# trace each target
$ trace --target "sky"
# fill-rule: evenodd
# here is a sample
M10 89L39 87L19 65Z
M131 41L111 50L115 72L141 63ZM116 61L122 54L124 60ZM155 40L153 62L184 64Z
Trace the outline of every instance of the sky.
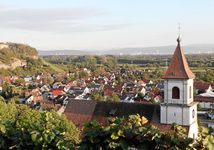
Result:
M183 45L214 43L214 0L0 0L0 41L5 42L12 42L28 44L40 50L57 50L61 49L84 50L102 50L120 48L129 48L172 45L176 45L176 39L178 36L178 23L181 23L181 37Z

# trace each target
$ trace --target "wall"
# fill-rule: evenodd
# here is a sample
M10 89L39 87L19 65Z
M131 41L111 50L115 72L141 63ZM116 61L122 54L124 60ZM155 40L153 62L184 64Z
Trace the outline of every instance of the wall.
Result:
M197 103L195 103L191 106L173 105L169 105L161 104L161 121L159 122L166 124L170 124L175 123L181 125L187 125L187 126L192 124L192 123L197 121ZM192 111L194 108L195 114L194 118L192 118Z
M181 104L185 103L183 104L188 104L192 102L193 102L193 79L185 80L169 79L167 80L165 80L164 85L164 102L167 103ZM174 87L178 87L180 90L180 99L172 99L172 88ZM192 87L191 90L192 95L190 99L190 93L189 89L190 85Z
M198 126L197 122L193 123L189 128L188 137L195 139L199 138L198 137Z

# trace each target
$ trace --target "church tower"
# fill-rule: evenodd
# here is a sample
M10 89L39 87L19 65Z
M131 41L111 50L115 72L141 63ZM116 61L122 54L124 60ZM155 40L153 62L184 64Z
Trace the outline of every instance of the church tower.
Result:
M178 38L177 41L178 43L172 58L171 63L167 70L165 74L162 78L164 79L164 101L161 105L161 118L160 122L163 124L170 124L175 123L179 125L185 126L189 128L188 136L192 138L196 139L198 134L197 115L197 105L198 104L193 101L193 81L195 77L189 67L183 51L180 46L180 38Z

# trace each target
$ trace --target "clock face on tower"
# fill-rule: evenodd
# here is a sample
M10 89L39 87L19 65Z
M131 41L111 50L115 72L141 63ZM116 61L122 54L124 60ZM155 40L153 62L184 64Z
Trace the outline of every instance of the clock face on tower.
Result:
M196 117L195 116L195 110L193 108L192 113L192 118Z

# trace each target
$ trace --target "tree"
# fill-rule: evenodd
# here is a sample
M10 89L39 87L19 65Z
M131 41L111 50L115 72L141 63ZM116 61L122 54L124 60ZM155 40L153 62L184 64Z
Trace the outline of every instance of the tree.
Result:
M143 93L139 92L137 95L137 96L140 100L144 98L144 97Z
M63 82L65 78L62 76L57 76L54 78L54 82Z
M95 121L90 122L85 125L85 129L82 141L80 145L80 150L89 149L97 150L104 149L126 149L133 148L146 150L157 149L165 150L172 149L170 150L187 149L208 149L214 145L210 145L213 139L213 136L206 140L207 141L203 143L204 137L198 141L195 141L187 136L186 129L178 125L174 124L171 126L171 130L167 132L162 132L156 127L148 123L148 121L145 117L138 115L132 115L127 118L111 118L108 124L103 126Z
M85 71L79 71L78 74L80 79L83 78L87 79L89 76L87 72Z
M113 92L111 96L109 97L107 97L108 102L109 101L120 102L120 97L116 94L118 93Z
M97 61L95 57L93 56L85 56L85 60L83 64L86 68L94 69L96 67Z
M207 128L200 126L199 129L199 136L197 140L194 144L194 147L197 149L206 150L210 150L214 148L214 136L210 134L208 128Z
M92 93L91 94L90 96L91 100L99 101L103 101L104 99L104 97L98 92L96 91Z
M12 103L11 102L7 104L4 102L0 101L0 149L57 149L61 149L66 150L74 149L75 145L79 143L79 131L74 124L68 121L64 116L60 116L55 112L39 112L31 109L24 105Z
M95 68L95 70L93 71L93 75L97 77L103 73L105 72L104 68L100 67L99 67Z
M2 96L6 99L12 98L12 97L16 95L17 91L16 93L16 87L15 86L10 84L6 82L5 82L2 87Z
M20 86L24 86L26 83L24 79L22 78L17 79L15 81L15 85Z
M53 77L49 76L45 78L43 78L43 83L46 84L51 85L55 82L54 81Z
M117 59L115 57L111 56L112 57L108 56L110 57L106 57L106 60L104 64L106 66L110 69L115 69L117 65Z
M0 102L5 102L5 100L1 95L0 98Z

